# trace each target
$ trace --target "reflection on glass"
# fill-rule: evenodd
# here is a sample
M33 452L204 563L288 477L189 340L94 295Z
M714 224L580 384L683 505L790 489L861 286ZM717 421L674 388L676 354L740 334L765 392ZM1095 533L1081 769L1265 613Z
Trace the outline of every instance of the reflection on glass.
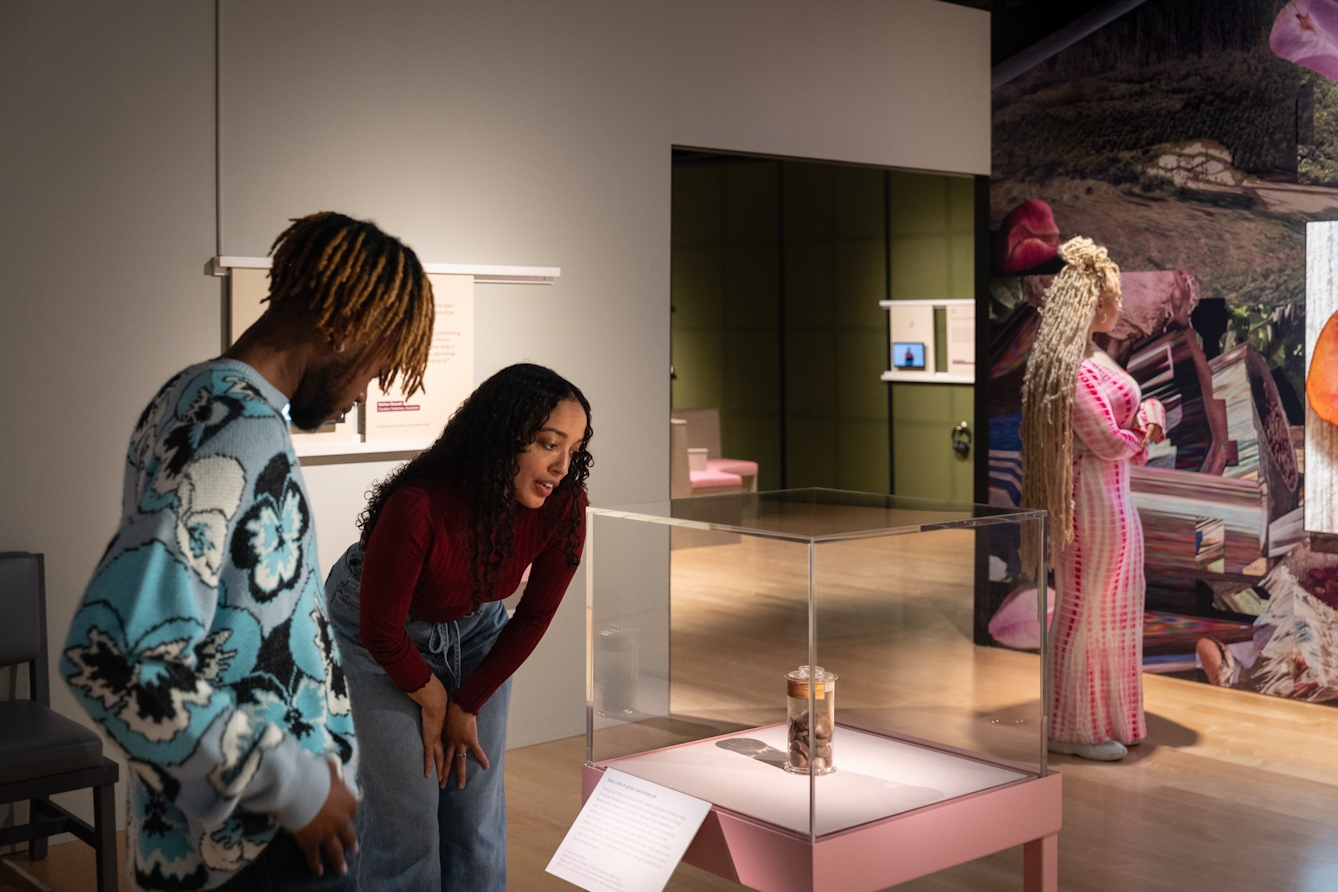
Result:
M601 628L596 639L596 708L601 716L622 717L633 717L636 711L636 691L639 661L639 634L638 629L618 624L610 624Z

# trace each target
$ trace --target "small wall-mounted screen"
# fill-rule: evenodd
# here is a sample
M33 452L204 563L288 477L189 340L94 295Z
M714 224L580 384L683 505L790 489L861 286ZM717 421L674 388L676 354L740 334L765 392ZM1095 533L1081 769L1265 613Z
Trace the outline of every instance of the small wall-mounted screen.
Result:
M894 342L892 351L893 365L895 369L920 370L925 369L925 346L923 342Z

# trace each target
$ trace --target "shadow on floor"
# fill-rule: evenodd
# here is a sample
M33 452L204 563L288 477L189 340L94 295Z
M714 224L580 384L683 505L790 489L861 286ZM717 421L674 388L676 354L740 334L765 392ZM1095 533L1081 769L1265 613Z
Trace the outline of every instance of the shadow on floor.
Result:
M1126 763L1139 761L1149 755L1158 747L1178 748L1196 745L1201 737L1196 731L1162 716L1147 712L1146 719L1148 733L1143 742L1129 750L1129 755L1122 761Z
M1079 757L1050 753L1050 762L1068 762L1092 764L1125 765L1134 764L1148 757L1160 747L1179 748L1195 745L1200 741L1200 735L1196 731L1162 716L1152 713L1146 713L1147 737L1137 745L1129 747L1128 755L1119 761L1106 763L1090 762Z

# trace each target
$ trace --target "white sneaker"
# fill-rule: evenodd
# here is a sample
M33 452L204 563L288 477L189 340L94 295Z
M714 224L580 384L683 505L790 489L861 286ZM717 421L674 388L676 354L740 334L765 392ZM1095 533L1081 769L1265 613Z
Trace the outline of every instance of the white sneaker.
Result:
M1050 752L1075 755L1086 759L1098 761L1117 761L1127 755L1128 749L1121 743L1112 739L1090 744L1071 743L1055 740L1050 740L1048 746Z

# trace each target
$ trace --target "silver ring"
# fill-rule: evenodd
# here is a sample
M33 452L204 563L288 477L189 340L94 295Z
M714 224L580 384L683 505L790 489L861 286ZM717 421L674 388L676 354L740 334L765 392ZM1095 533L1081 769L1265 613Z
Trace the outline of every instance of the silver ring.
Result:
M458 759L464 759L468 756L467 755L466 753L460 753L456 755L457 760Z

